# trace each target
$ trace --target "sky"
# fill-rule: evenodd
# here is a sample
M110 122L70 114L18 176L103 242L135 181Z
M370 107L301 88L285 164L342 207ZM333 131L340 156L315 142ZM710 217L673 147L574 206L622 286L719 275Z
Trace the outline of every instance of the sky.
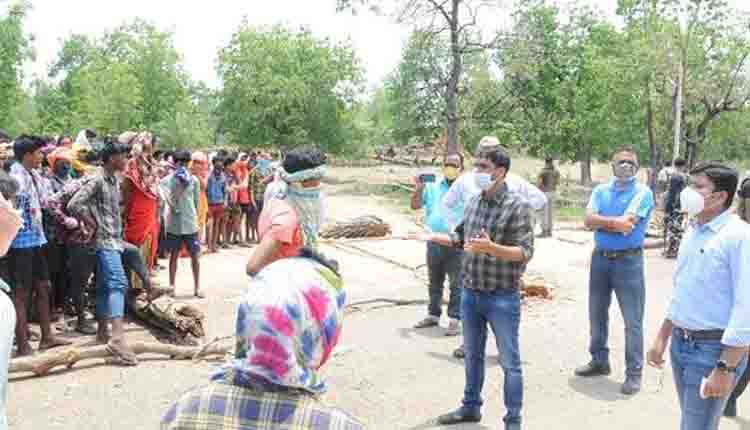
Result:
M363 64L369 86L374 87L395 68L399 60L401 50L409 34L409 26L396 24L392 17L380 16L367 12L356 15L336 12L336 0L212 0L208 1L174 0L32 0L33 6L28 18L26 28L35 38L36 60L24 66L26 78L44 77L50 64L54 61L65 37L75 33L98 35L136 17L141 17L162 28L173 32L176 47L183 56L185 68L195 80L201 80L213 87L218 87L219 82L215 72L215 61L218 50L229 42L231 35L245 16L252 25L284 24L292 27L307 26L317 35L330 37L335 40L350 40ZM585 0L602 8L606 16L614 16L616 0ZM750 12L750 0L729 0L736 7ZM9 0L0 0L0 10L4 5ZM564 0L547 0L552 3Z

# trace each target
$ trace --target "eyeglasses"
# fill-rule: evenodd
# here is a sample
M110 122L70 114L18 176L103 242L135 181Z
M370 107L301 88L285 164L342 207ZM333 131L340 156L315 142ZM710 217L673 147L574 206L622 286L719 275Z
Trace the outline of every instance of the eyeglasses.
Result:
M616 163L621 166L627 165L629 165L632 167L637 167L637 163L631 160L621 160Z

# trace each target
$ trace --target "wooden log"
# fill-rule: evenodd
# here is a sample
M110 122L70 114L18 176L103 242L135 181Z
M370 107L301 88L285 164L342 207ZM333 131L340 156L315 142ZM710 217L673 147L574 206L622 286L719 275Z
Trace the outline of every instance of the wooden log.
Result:
M201 311L192 305L177 301L167 297L160 298L150 303L141 296L128 301L129 307L135 314L137 318L148 326L155 328L164 335L167 341L180 345L197 345L205 335L203 324L205 317Z
M53 350L37 356L19 358L11 360L8 373L30 372L37 376L43 376L47 374L54 368L64 366L71 369L77 362L85 360L115 358L107 349L105 344L91 347L77 348L77 347ZM225 355L231 350L230 346L214 343L204 346L180 346L160 343L146 342L136 342L130 345L135 354L156 354L169 356L170 359L183 360Z

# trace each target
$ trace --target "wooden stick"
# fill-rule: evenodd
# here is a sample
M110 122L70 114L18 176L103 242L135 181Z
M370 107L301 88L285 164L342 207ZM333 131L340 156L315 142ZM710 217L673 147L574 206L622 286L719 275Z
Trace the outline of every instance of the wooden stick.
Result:
M24 357L11 360L8 373L30 372L37 376L43 376L49 373L53 368L63 366L71 369L78 361L114 357L107 349L106 345L98 345L93 347L77 348L69 348L54 350L32 357ZM217 355L223 356L229 352L231 347L218 345L214 343L205 346L189 347L149 342L137 342L130 345L135 354L144 354L148 353L166 355L171 359L184 360Z
M416 268L404 264L380 255L371 252L350 244L336 243L329 243L329 245L342 250L351 252L354 251L364 254L368 256L385 262L410 271L414 272Z

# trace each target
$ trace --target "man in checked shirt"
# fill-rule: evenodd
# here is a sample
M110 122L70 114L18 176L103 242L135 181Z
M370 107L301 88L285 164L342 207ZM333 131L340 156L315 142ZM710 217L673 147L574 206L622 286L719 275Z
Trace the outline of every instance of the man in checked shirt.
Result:
M488 324L495 335L500 363L504 373L504 400L507 412L503 420L506 430L520 430L523 384L519 344L519 332L521 309L520 284L526 265L533 255L533 232L530 208L521 196L509 190L505 180L511 161L507 153L500 148L481 153L475 164L477 170L475 182L481 193L468 201L463 222L456 229L453 235L427 233L415 235L416 239L465 249L462 267L464 278L464 288L462 292L461 313L464 325L465 364L466 382L462 408L437 418L440 425L447 425L481 421L481 391L484 380L487 328Z

